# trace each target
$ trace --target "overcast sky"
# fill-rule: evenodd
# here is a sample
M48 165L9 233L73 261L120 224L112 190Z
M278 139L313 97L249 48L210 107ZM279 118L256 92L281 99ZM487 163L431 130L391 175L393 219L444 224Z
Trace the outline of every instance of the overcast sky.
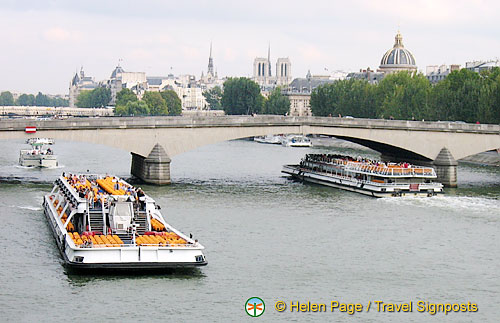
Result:
M414 54L419 70L425 71L426 65L453 64L465 65L465 61L495 59L500 57L500 1L431 0L395 1L371 0L280 1L260 0L241 1L233 0L190 1L150 0L135 1L125 0L116 1L96 0L75 1L59 0L0 0L0 90L33 93L67 94L71 77L83 65L86 74L98 80L107 79L119 60L125 71L143 71L152 76L166 75L171 71L175 74L194 74L198 79L203 69L206 73L210 42L213 41L213 59L219 76L251 76L254 57L267 55L267 47L270 42L272 65L278 57L289 57L292 63L292 77L304 77L309 68L313 74L325 74L327 70L357 71L365 67L377 68L384 53L392 47L399 26L405 47Z

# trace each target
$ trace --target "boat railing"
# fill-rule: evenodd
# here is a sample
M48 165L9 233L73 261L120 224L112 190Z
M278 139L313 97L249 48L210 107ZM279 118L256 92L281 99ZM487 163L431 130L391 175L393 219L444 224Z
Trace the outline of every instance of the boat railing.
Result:
M339 166L343 167L345 171L349 171L353 172L377 175L383 176L398 177L406 177L410 176L415 177L435 177L436 175L435 170L430 167L418 167L414 166L406 168L402 167L387 166L375 165L364 164L356 162L347 161L343 160L334 160L333 162L313 161L308 161L309 163L318 164L326 166Z
M376 174L388 176L408 176L421 177L436 176L435 172L433 168L417 167L407 167L409 168L399 167L384 166L376 165L369 165L350 162L346 165L346 169L351 171L368 173L372 174Z
M96 249L103 250L111 248L125 248L148 247L171 248L197 248L200 246L195 244L190 243L186 244L171 244L167 245L161 244L163 245L155 244L114 244L110 245L102 244L77 244L70 238L68 238L68 241L71 241L72 245L76 248L87 249L91 249L95 250Z
M416 167L414 166L406 168L404 167L384 166L378 165L371 165L353 162L348 162L345 166L345 170L349 171L372 174L395 177L401 176L402 177L412 176L415 177L432 177L436 176L435 170L430 167Z

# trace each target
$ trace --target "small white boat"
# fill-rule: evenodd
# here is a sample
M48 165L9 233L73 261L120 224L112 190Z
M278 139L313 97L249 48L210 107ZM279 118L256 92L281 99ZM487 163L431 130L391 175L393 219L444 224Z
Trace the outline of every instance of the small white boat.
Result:
M51 148L44 149L46 145L51 145L55 144L54 139L50 138L30 138L26 140L27 144L31 145L31 149L24 149L20 151L19 162L20 165L26 167L57 167L58 165L57 157Z
M73 269L88 271L134 271L157 270L203 266L207 264L203 251L204 247L195 240L177 230L167 223L158 206L152 198L118 177L85 174L79 175L60 176L56 181L51 192L44 196L43 206L44 212L66 266Z
M254 141L256 142L268 144L281 144L283 139L283 135L265 135L267 136L262 136L254 137Z
M290 147L312 147L312 143L310 139L303 135L291 134L293 135L287 135L287 136L283 138L282 142L281 142L283 146Z

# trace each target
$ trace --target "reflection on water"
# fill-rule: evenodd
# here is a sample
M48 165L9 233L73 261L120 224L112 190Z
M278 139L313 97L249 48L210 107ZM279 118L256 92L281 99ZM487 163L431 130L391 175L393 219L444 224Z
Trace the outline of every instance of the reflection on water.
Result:
M67 277L68 282L73 286L77 287L81 287L89 285L98 285L100 281L114 281L118 284L127 284L131 281L151 281L151 283L155 284L161 283L162 280L196 280L201 281L205 276L200 268L187 268L172 270L167 270L152 272L138 272L133 274L127 273L112 273L90 272L75 272L69 268L65 268L64 272Z

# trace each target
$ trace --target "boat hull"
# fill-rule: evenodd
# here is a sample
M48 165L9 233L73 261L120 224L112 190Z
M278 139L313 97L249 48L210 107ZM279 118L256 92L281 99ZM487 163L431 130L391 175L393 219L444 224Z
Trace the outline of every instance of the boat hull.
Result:
M254 141L259 143L270 144L274 144L281 145L282 141L282 137L280 136L268 136L264 137L254 137Z
M66 235L64 230L55 215L55 211L47 194L44 198L43 209L59 251L66 267L76 271L95 272L95 271L108 272L166 271L187 268L193 268L207 265L207 261L200 249L178 247L136 246L101 248L81 248L71 246L72 240Z
M283 144L281 144L285 146L286 147L296 147L300 148L301 147L303 148L312 147L312 143L311 142L305 143L297 143L287 142Z
M57 157L53 155L38 155L30 156L32 155L28 155L20 157L19 164L24 167L34 167L53 168L58 166L58 164Z
M283 167L282 172L286 174L291 175L294 179L305 182L309 182L341 189L349 191L355 192L374 197L397 197L414 196L427 197L436 195L442 193L442 191L436 191L430 186L419 191L411 191L404 185L391 187L391 188L381 188L379 185L363 183L354 179L341 178L320 174L302 169L297 165L287 165ZM384 189L387 191L382 191Z

